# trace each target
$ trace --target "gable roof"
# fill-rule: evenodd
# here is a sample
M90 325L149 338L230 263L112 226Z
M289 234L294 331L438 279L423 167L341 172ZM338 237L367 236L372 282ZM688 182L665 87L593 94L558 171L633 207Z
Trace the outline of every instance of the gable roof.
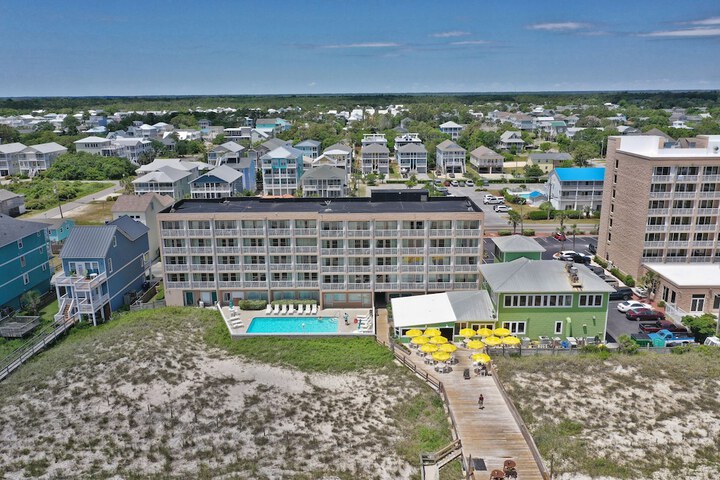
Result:
M71 230L70 234L66 240L60 253L60 258L105 258L106 255L113 241L113 237L119 232L126 236L129 240L134 241L149 231L148 227L124 215L113 221L101 226L77 226Z
M282 140L277 138L271 138L260 145L270 151L274 149L282 147L289 147L291 144L291 142Z
M436 146L437 150L445 151L452 150L461 150L465 153L465 149L454 142L450 140L445 140Z
M362 147L361 152L362 154L369 153L371 154L376 153L382 153L389 154L389 150L384 144L374 143L369 144L369 145Z
M67 151L67 148L55 142L46 143L28 146L27 149L32 149L40 153L49 153L61 151Z
M526 252L544 252L547 250L533 239L522 235L510 235L512 236L500 237L492 237L492 241L502 252L517 252L521 253Z
M155 193L146 193L141 195L122 195L118 197L111 208L111 212L115 213L116 212L145 212L153 200L157 201L161 204L162 208L169 206L174 203L174 199L172 197Z
M302 156L302 152L292 147L286 146L278 147L271 150L266 154L260 157L264 159L271 158L276 158L295 159Z
M452 121L448 121L440 125L439 128L461 128L465 126L455 123L457 122Z
M657 128L652 128L652 129L648 131L641 134L641 135L646 136L658 136L663 137L666 141L670 142L674 142L675 140L667 134Z
M471 156L476 158L499 159L503 159L504 157L498 153L491 149L485 146L479 146L470 153Z
M133 184L140 183L156 182L159 183L174 183L192 175L190 172L185 171L166 166L164 166L155 171L150 172L136 179L132 182Z
M76 144L97 143L107 142L110 142L110 140L111 139L94 136L90 136L85 138L77 140L72 143Z
M222 182L230 184L242 178L242 173L226 165L222 165L213 169L192 181L192 183L217 183ZM220 182L212 181L214 179Z
M0 201L4 201L10 199L21 197L21 198L25 196L24 195L18 194L10 191L6 189L0 189Z
M2 144L0 146L0 153L5 154L10 154L17 153L25 149L26 147L23 143L14 142L16 143Z
M578 288L573 287L566 269L566 262L555 260L530 260L526 258L519 258L510 262L493 264L484 264L479 267L484 280L488 283L493 292L500 293L557 293L590 292L612 292L613 288L583 265L575 263L582 287Z
M321 142L316 140L311 139L307 139L302 141L295 144L294 148L301 147L319 147L321 144Z
M399 153L427 153L425 146L421 143L409 143L400 147L398 150Z
M330 165L321 165L307 171L303 174L301 178L301 182L302 182L308 179L339 179L343 180L347 177L343 169Z
M126 236L129 240L134 241L149 231L149 228L143 224L132 219L128 215L124 215L108 223L107 225L113 225L117 227L118 231Z
M482 290L478 291L462 291L393 298L391 301L393 309L393 321L395 326L403 328L424 325L429 325L441 323L487 320L492 320L494 311L491 300L487 291Z
M246 150L244 146L240 145L233 141L229 141L215 147L213 150L218 150L216 149L222 148L228 151L235 153L241 152L242 150Z
M336 143L332 145L325 149L323 153L338 153L340 152L335 152L333 151L339 150L347 154L352 152L352 148L349 146L345 144L341 143Z
M534 161L562 161L571 160L572 156L568 153L564 152L557 153L533 153L529 155L529 160Z
M136 171L136 173L146 173L156 171L162 168L169 167L176 170L187 171L196 170L194 169L203 170L208 169L209 165L203 162L201 162L176 158L157 158L145 165L140 166Z
M590 167L588 168L555 168L554 171L560 181L604 181L605 173L605 167Z
M4 246L47 228L49 227L46 224L38 222L19 220L3 214L0 214L0 247L4 247Z

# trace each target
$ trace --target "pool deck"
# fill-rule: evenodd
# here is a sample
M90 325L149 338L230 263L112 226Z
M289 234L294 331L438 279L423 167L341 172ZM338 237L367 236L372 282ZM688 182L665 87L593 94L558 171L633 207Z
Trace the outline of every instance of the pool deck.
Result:
M372 336L375 332L375 322L371 321L369 327L358 331L359 323L355 323L356 317L362 317L368 314L369 309L319 309L316 315L295 314L266 314L264 310L240 310L236 308L231 312L228 306L223 306L220 311L232 338L245 338L251 336L271 335L276 336L337 336ZM338 319L338 331L327 333L271 333L265 334L247 333L247 329L254 317L284 318L293 317L333 317ZM350 322L347 326L343 320L346 313ZM243 325L237 324L238 319Z

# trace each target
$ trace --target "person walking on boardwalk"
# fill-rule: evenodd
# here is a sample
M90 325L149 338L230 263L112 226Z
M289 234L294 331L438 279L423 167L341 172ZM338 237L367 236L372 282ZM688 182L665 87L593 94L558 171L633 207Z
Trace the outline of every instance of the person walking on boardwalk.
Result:
M478 400L479 409L483 409L484 407L484 396L481 394L480 393Z

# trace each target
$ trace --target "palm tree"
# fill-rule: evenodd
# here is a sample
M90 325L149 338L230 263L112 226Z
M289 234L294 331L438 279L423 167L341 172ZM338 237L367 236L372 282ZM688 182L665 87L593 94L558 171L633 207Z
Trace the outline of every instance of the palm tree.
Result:
M575 250L576 246L576 235L581 232L578 228L577 224L572 224L568 232L568 233L572 235L573 239L573 250Z
M522 219L521 215L516 211L511 209L508 213L508 224L512 225L513 229L513 234L517 233L516 232L517 225L521 223Z
M40 309L41 301L41 295L35 290L30 290L21 295L21 303L28 311L34 315L38 315Z

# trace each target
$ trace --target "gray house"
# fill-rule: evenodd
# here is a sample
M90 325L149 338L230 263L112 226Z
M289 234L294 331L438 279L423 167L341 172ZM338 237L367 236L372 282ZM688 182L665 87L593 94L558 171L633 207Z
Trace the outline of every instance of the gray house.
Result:
M25 212L25 206L24 195L14 193L4 189L0 189L0 214L4 214L13 217L19 216Z
M305 172L300 181L303 193L303 197L315 197L313 196L334 198L347 196L347 176L344 169L329 165L322 165Z
M480 146L472 151L470 154L470 162L479 173L494 173L492 169L495 169L495 173L502 173L503 167L504 157L498 153L484 146Z

